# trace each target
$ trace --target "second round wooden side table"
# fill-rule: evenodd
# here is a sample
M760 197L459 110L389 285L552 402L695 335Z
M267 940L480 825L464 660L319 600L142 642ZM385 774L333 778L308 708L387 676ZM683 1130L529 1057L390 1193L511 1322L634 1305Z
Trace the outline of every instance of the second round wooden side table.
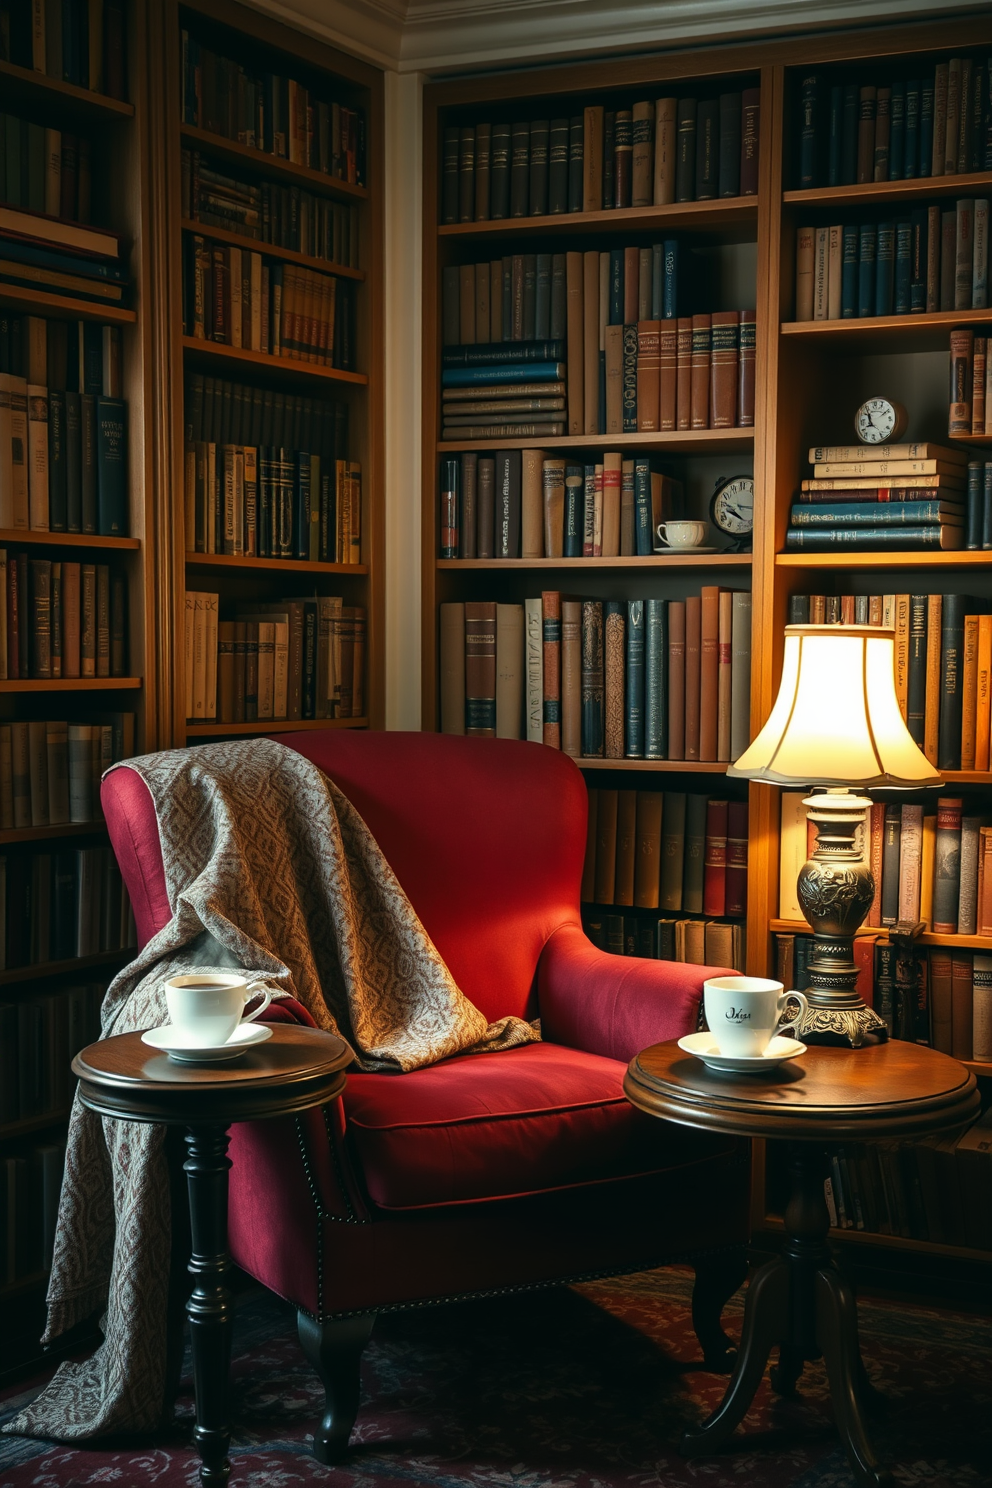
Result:
M829 1218L824 1195L827 1143L919 1136L962 1125L978 1114L980 1102L975 1079L959 1062L927 1048L896 1040L857 1050L811 1045L803 1056L765 1076L743 1077L712 1072L672 1041L651 1046L632 1060L623 1084L627 1097L638 1109L674 1122L720 1132L787 1142L791 1191L784 1217L784 1252L757 1270L747 1289L741 1343L736 1365L722 1403L700 1427L685 1434L683 1452L702 1456L722 1447L742 1420L758 1388L772 1347L781 1349L773 1384L782 1394L792 1391L807 1360L824 1359L836 1421L858 1481L867 1488L889 1488L892 1474L880 1467L866 1433L862 1413L870 1391L860 1355L855 1296L833 1261L828 1239Z

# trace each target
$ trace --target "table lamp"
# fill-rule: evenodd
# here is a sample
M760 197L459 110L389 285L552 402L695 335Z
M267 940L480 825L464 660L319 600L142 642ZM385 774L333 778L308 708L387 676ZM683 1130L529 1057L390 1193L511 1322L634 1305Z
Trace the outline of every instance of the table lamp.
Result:
M817 829L816 849L798 877L798 900L813 933L813 953L809 964L808 1011L797 1027L797 1036L805 1042L857 1047L886 1038L886 1025L864 1002L855 989L858 970L853 958L853 940L871 905L876 885L856 834L872 801L862 792L874 787L915 789L943 784L941 778L908 733L895 692L894 632L869 625L791 625L786 627L782 675L778 695L765 725L751 745L727 771L728 776L783 786L812 786L814 791L804 802Z

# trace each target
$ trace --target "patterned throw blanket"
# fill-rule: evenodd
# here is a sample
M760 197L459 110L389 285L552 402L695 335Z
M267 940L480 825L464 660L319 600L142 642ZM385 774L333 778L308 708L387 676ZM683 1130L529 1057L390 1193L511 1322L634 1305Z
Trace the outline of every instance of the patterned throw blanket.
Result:
M319 1026L348 1040L361 1070L403 1073L463 1052L506 1049L539 1038L536 1028L511 1016L491 1025L459 990L360 815L329 779L305 757L273 741L260 740L153 754L128 761L150 788L158 819L172 920L111 983L101 1011L104 1037L166 1024L165 980L189 971L240 969L254 986L297 998ZM169 1186L162 1126L97 1117L75 1099L73 1106L49 1293L46 1343L103 1307L104 1342L89 1361L62 1364L49 1385L5 1430L64 1441L159 1426L165 1409L166 1316L170 1250Z

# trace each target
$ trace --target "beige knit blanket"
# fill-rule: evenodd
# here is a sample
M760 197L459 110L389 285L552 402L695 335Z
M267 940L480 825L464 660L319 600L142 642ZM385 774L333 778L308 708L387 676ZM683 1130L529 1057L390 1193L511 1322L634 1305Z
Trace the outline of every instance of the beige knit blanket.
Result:
M253 740L149 755L128 761L150 788L158 820L172 920L111 983L101 1011L104 1037L167 1023L164 981L189 970L243 970L252 985L297 998L323 1028L349 1041L359 1069L401 1073L468 1051L504 1049L539 1038L536 1028L511 1016L491 1025L459 990L361 817L338 788L305 757L271 740ZM169 1187L162 1126L96 1117L75 1099L72 1111L48 1302L47 1342L102 1308L104 1341L89 1361L62 1364L46 1389L4 1429L9 1432L70 1441L118 1431L154 1429L164 1416L167 1298L170 1251Z

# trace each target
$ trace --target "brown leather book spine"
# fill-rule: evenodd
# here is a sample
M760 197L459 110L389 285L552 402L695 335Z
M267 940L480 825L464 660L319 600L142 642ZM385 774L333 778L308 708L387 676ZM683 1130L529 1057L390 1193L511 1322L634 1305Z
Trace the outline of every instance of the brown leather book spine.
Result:
M973 369L971 400L972 414L971 431L973 435L984 435L986 418L986 386L988 337L975 335L973 347Z
M719 645L719 587L703 586L701 590L700 653L699 759L706 761L717 761L718 727Z
M459 288L460 294L459 307L459 317L461 344L476 344L475 288L475 269L473 264L461 266L459 270Z
M636 854L634 878L634 905L643 908L657 908L659 900L663 795L662 791L638 791L636 815Z
M625 665L625 619L623 602L609 601L605 605L604 637L604 757L618 759L624 757L624 687Z
M569 251L566 255L566 287L568 432L571 437L585 433L584 386L584 277L583 253Z
M931 1025L933 1046L937 1051L950 1055L952 1051L953 970L951 953L941 948L933 948L930 952Z
M740 311L739 338L739 364L738 427L753 427L755 420L755 368L756 346L756 312L752 310Z
M464 558L475 558L477 550L477 498L478 476L478 454L467 451L461 454L461 512L460 535L460 556Z
M964 621L963 664L962 675L961 770L975 770L978 685L978 646L979 616L966 614Z
M760 129L760 88L742 90L740 193L743 195L757 194Z
M971 398L973 382L973 370L972 366L974 338L973 330L957 329L950 332L950 399L948 433L952 436L970 434L972 426L972 407Z
M635 877L637 792L633 790L618 790L618 797L616 868L614 894L614 904L632 907L634 901L634 883Z
M638 345L637 366L637 412L638 432L657 432L660 428L660 348L661 321L645 320L637 324Z
M497 259L490 262L489 266L490 280L490 328L489 341L494 344L501 343L503 339L502 300L503 268L502 259Z
M677 354L677 320L664 318L659 324L659 429L664 432L676 430Z
M588 790L588 805L587 838L580 893L581 903L590 903L594 902L598 811L599 797L600 793L598 789L593 788Z
M655 105L651 100L634 103L632 114L632 183L630 204L635 207L653 205L653 173L655 114Z
M581 754L582 643L582 601L562 601L561 640L562 691L561 704L561 735L563 752L577 759Z
M951 1056L960 1060L972 1059L973 1033L973 966L972 953L965 951L951 951L952 1024Z
M739 381L739 312L735 311L713 312L711 319L711 382L710 391L711 425L714 429L735 427L737 423L737 404Z
M242 723L246 721L247 662L246 624L243 620L233 623L233 722Z
M496 623L496 737L508 739L519 739L525 736L524 713L525 662L524 657L524 607L520 604L497 604Z
M484 344L488 340L491 321L490 292L490 266L488 262L482 262L475 265L475 290L476 324L475 335L477 344Z
M603 210L603 146L604 106L591 106L584 108L583 154L583 210L587 212Z
M691 411L690 426L694 429L707 429L710 425L710 405L709 401L711 346L712 334L710 314L697 314L692 317L691 348Z
M618 802L618 792L614 789L600 789L598 793L594 889L595 902L599 904L612 904L614 900L616 860Z
M75 679L81 676L80 633L80 563L72 561L64 561L62 567L63 605L63 677ZM12 567L8 565L8 584Z
M677 321L676 360L676 429L687 430L691 428L692 397L692 375L693 321L692 317L679 317Z
M677 127L677 98L659 98L655 107L655 145L653 205L664 205L673 203L675 199Z
M543 556L549 558L559 558L563 557L565 488L565 461L557 456L544 459L542 471L543 513Z
M936 767L938 752L939 720L941 687L941 658L942 594L929 594L928 599L928 612L924 728L924 755Z
M236 721L235 704L235 623L231 621L222 621L218 627L218 720L223 723L232 723Z
M726 873L725 901L724 914L731 916L745 916L747 912L748 828L748 803L744 801L732 801L728 803L727 824Z
M544 466L547 454L542 450L525 448L521 452L522 473L521 478L522 502L521 533L521 557L527 559L539 559L543 556L553 556L545 553L544 518L543 506L544 498Z
M868 818L867 825L869 833L869 860L875 887L873 899L866 922L869 927L877 928L881 927L881 903L885 807L884 803L873 803Z
M701 596L691 596L686 598L685 639L685 759L702 760L700 745L701 739L701 666Z
M479 457L477 471L477 557L482 558L492 558L494 554L495 526L495 460L491 457Z
M561 595L556 591L542 591L543 687L543 743L554 748L561 748Z
M668 608L669 636L668 641L668 759L681 760L685 758L685 657L686 633L686 606L684 601L669 601Z
M731 743L733 654L732 647L733 611L733 593L728 590L719 590L717 696L717 760L728 762L732 760Z
M616 112L614 144L614 200L612 204L617 209L629 208L632 204L633 134L633 118L631 109L623 109Z
M860 90L858 129L857 170L857 184L864 184L874 181L874 161L877 88L872 85L863 85Z
M496 602L473 601L465 603L465 734L479 737L495 737L496 707Z
M728 801L712 798L707 802L703 886L703 914L721 916L726 913L728 809Z
M441 603L439 628L440 654L439 684L440 688L440 724L442 734L465 735L465 669L466 655L465 604L458 602Z
M618 324L605 326L605 338L606 434L616 435L623 434L623 326Z
M620 557L620 529L622 474L622 454L609 452L604 454L603 467L602 557Z
M483 123L476 126L475 136L475 165L474 218L477 222L490 219L491 150L491 124Z
M461 128L459 160L459 221L463 223L472 221L474 217L475 199L475 129L471 126Z
M583 330L582 335L583 357L584 417L583 432L587 434L599 433L599 314L600 280L599 252L594 250L583 254Z

